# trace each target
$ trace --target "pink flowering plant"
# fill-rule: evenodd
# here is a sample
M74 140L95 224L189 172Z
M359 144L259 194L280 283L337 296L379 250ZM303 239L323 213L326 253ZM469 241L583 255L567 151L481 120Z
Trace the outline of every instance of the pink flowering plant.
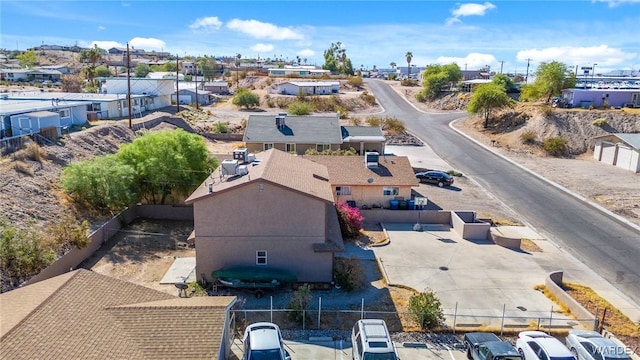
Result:
M358 236L361 228L362 222L364 218L360 213L359 209L350 206L345 202L341 202L336 205L342 236L345 238L354 238Z

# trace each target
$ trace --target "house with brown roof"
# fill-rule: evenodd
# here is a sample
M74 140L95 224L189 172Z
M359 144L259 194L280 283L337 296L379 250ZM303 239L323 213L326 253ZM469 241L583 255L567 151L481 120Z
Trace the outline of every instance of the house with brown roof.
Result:
M196 245L196 270L200 278L213 281L211 273L217 270L240 267L255 269L257 273L271 269L285 270L295 275L298 282L310 282L327 283L332 280L334 253L343 251L344 247L334 203L333 193L326 166L276 149L271 149L255 154L249 154L247 149L234 150L234 158L223 161L220 167L196 189L185 202L193 205L194 217L194 231L191 236Z
M83 269L80 269L21 288L0 294L0 359L160 359L226 359L230 354L231 335L229 311L237 299L231 296L213 297L179 297Z
M341 126L337 115L325 116L292 116L285 113L280 113L276 115L252 115L248 118L243 139L249 151L255 153L273 148L290 153L303 154L310 149L319 152L355 149L357 153L362 154L366 151L384 153L385 138L380 127L366 126Z
M365 153L363 156L306 155L302 157L327 167L335 203L348 202L362 208L370 208L378 206L389 207L389 200L410 200L412 187L420 186L407 156L385 156L374 153Z

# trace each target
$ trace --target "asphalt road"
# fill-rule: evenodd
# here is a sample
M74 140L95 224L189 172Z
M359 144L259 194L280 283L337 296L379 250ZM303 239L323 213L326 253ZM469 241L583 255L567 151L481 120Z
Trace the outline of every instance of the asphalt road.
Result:
M435 152L455 169L474 179L519 214L540 234L549 239L595 271L633 301L638 302L640 298L640 233L567 193L532 175L459 134L448 126L451 121L467 115L460 113L423 113L411 106L383 81L367 80L369 87L385 110L384 116L392 116L404 121L408 129L432 147Z

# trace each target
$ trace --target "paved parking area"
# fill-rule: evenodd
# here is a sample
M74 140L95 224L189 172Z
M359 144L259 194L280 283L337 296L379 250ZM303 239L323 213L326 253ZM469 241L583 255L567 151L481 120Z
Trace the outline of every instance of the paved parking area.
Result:
M384 224L391 242L386 246L372 248L379 261L389 283L407 286L420 291L429 288L435 291L442 302L446 314L457 314L457 325L467 324L473 326L486 325L501 326L501 319L504 310L506 326L525 326L535 320L548 325L550 316L554 327L568 327L576 325L575 321L559 313L551 313L552 308L559 308L539 291L534 290L535 285L542 284L549 273L556 270L565 270L572 274L584 273L584 266L575 260L569 258L547 241L542 240L536 241L543 251L532 253L511 250L497 245L490 241L464 240L447 224L424 224L422 232L413 231L413 224ZM452 317L448 316L447 322L453 321Z
M293 341L285 340L285 347L290 354L292 359L319 360L335 359L340 360L345 360L352 359L352 346L350 341ZM410 346L406 347L401 344L396 343L399 357L404 360L466 360L466 355L463 351L438 349L422 344L418 346ZM237 339L232 346L233 355L232 359L242 359L242 341Z

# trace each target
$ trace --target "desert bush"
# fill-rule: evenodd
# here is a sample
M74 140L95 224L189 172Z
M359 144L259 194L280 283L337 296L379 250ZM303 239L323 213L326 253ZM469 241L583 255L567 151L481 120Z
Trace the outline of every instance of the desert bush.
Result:
M448 170L447 173L452 176L458 177L462 177L463 175L464 174L456 170L451 169L453 170Z
M211 130L214 133L227 133L229 130L228 124L220 121L219 121L215 123L214 124Z
M396 134L404 132L406 128L405 127L404 122L394 117L386 117L384 120L383 129Z
M246 118L242 118L244 119L241 119L240 125L242 129L246 129L247 123L248 120Z
M533 130L528 130L523 132L520 136L521 141L525 144L534 144L537 140L537 133Z
M381 126L382 122L382 121L379 117L375 116L368 116L365 120L366 123L370 126Z
M607 124L607 122L605 118L598 118L593 121L592 124L593 125L600 127L601 127Z
M361 125L362 119L359 117L351 117L349 120L349 124L353 126L357 126Z
M363 101L371 106L374 106L376 103L376 99L374 95L368 94L367 90L366 92L365 90L360 96L360 97Z
M542 112L545 116L549 116L553 114L554 110L551 106L545 105L543 106L542 107Z
M299 101L295 101L288 105L287 111L289 114L296 115L309 115L311 112L311 107L308 103Z
M341 202L336 205L342 236L346 238L354 238L358 236L362 225L363 217L358 209L350 207L346 202Z
M260 96L246 89L242 88L237 91L237 92L232 101L233 105L240 106L238 107L252 108L260 105Z
M18 160L14 162L14 168L17 172L25 174L31 176L33 176L33 171L30 166L26 163L20 160Z
M445 319L442 308L441 301L436 296L434 291L426 288L423 292L415 294L409 299L408 312L410 317L418 324L419 324L422 330L432 330L437 328Z
M34 141L30 141L27 145L25 149L25 153L27 157L31 160L36 161L41 163L42 162L44 157L45 157L45 153L43 149L35 142Z
M63 245L68 243L80 249L86 247L90 241L89 234L89 223L85 220L79 223L71 214L66 214L58 221L52 224L47 230L47 234L53 244Z
M418 92L415 96L416 100L420 102L425 102L427 100L427 96L421 91L422 92Z
M365 284L365 278L364 271L359 261L353 259L337 258L334 263L334 267L333 271L335 282L336 284L346 291L358 290L364 288Z
M336 106L336 111L338 112L340 120L341 119L348 119L349 117L349 111L343 107L341 106Z
M408 87L414 86L418 86L418 82L417 80L405 79L401 81L401 86L410 86Z
M291 300L288 307L294 311L288 312L293 320L299 323L302 323L305 317L305 312L308 308L312 297L311 290L311 286L308 284L303 284L294 292Z
M551 137L544 140L542 145L544 150L549 154L554 156L558 156L562 155L566 153L567 149L568 140L566 138L557 136L559 137Z
M286 98L280 97L278 97L276 101L276 104L278 108L284 109L288 107L291 101Z
M361 76L349 76L348 78L348 82L350 85L355 87L358 88L362 87L363 83L363 80Z

